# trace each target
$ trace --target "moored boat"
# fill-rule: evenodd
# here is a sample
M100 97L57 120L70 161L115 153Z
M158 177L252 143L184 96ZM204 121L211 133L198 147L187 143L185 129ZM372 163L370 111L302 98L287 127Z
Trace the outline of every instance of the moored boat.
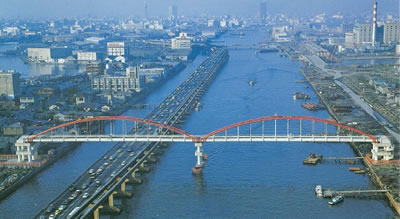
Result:
M343 201L344 201L344 199L342 195L338 195L338 196L333 197L331 201L328 202L329 205L334 205Z

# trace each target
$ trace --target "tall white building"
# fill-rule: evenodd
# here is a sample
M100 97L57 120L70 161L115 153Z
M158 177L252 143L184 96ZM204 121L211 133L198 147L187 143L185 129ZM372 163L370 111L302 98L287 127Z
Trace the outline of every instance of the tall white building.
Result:
M385 23L383 26L383 43L385 44L389 44L396 43L400 42L400 22L398 23Z
M14 99L17 94L18 96L19 90L19 74L14 70L10 70L6 71L0 70L0 95L4 95L8 98L10 99Z
M124 56L125 54L125 49L124 42L108 42L107 45L107 55L110 56Z
M354 29L355 39L355 43L358 44L368 43L372 43L373 27L374 26L370 23L366 23L368 24L356 24Z
M171 42L171 48L174 49L191 49L191 38L187 36L187 33L183 33L182 31L179 36L172 39Z

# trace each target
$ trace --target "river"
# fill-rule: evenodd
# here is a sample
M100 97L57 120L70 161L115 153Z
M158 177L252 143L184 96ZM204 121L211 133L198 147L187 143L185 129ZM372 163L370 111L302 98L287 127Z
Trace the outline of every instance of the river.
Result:
M348 171L349 165L330 163L325 163L314 166L303 166L302 161L312 152L326 156L355 156L349 145L333 143L307 143L291 142L257 143L204 143L204 152L210 156L202 177L193 177L190 170L195 164L194 145L187 143L172 143L152 171L147 175L144 183L134 188L134 198L123 200L123 212L118 216L106 216L112 218L381 218L390 217L394 214L385 200L374 200L346 198L344 202L336 206L329 207L326 200L315 197L314 188L316 184L339 190L373 188L372 183L367 175L358 175ZM278 53L255 54L255 50L230 50L230 61L219 74L201 100L202 104L200 111L194 111L185 122L182 129L197 134L204 134L221 127L248 119L277 114L282 115L299 115L312 116L327 119L330 115L325 111L311 112L301 108L302 100L293 100L292 94L297 91L312 94L310 102L317 102L318 98L310 88L304 88L304 84L295 82L302 79L299 63L279 57ZM25 185L0 204L1 218L26 218L33 215L39 207L43 207L65 188L95 160L112 145L101 143L91 143L83 145L59 161ZM187 69L170 80L162 87L151 93L145 102L151 104L157 104L187 77L204 58L199 56ZM227 45L238 44L252 45L264 40L264 31L247 32L243 39L226 34L221 38ZM146 111L131 111L125 114L144 117ZM255 80L255 86L249 86L249 80ZM352 166L362 167L358 164Z

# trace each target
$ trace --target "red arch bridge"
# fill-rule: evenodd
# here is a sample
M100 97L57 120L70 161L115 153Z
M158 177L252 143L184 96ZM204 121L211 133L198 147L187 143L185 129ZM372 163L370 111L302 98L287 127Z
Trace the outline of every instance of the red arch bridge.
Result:
M175 127L155 121L140 118L124 116L102 116L83 119L65 123L51 128L34 135L25 135L20 137L16 142L18 161L30 161L34 160L38 145L32 143L43 142L51 143L72 142L193 142L196 148L195 155L197 159L196 167L203 167L203 154L202 145L206 142L323 142L342 143L361 142L373 144L372 157L375 160L388 160L393 159L393 147L389 139L385 136L375 136L366 133L358 129L329 120L305 116L268 116L236 123L216 130L204 135L196 135ZM109 128L105 129L105 122L109 122Z

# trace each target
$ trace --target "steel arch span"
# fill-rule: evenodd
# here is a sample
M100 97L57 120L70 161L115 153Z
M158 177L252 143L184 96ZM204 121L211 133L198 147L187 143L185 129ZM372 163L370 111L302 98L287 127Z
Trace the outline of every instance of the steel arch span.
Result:
M369 137L372 141L373 142L379 142L377 138L374 136L370 134L368 134L358 129L345 125L330 120L317 118L309 116L265 116L267 117L263 117L257 118L235 123L224 127L213 131L205 135L204 135L200 138L196 139L197 142L205 142L208 138L217 134L233 128L239 127L245 125L261 122L265 121L284 120L298 120L302 121L302 120L318 122L332 125L338 127L346 129L360 134L364 136Z
M76 124L84 123L96 121L130 121L145 124L157 126L174 132L185 136L192 139L192 141L196 141L196 137L190 133L178 128L164 124L163 123L151 120L134 117L126 116L101 116L97 117L82 119L65 123L58 125L46 130L39 133L27 139L27 142L31 142L36 138L47 133L51 132L51 131L65 127Z

